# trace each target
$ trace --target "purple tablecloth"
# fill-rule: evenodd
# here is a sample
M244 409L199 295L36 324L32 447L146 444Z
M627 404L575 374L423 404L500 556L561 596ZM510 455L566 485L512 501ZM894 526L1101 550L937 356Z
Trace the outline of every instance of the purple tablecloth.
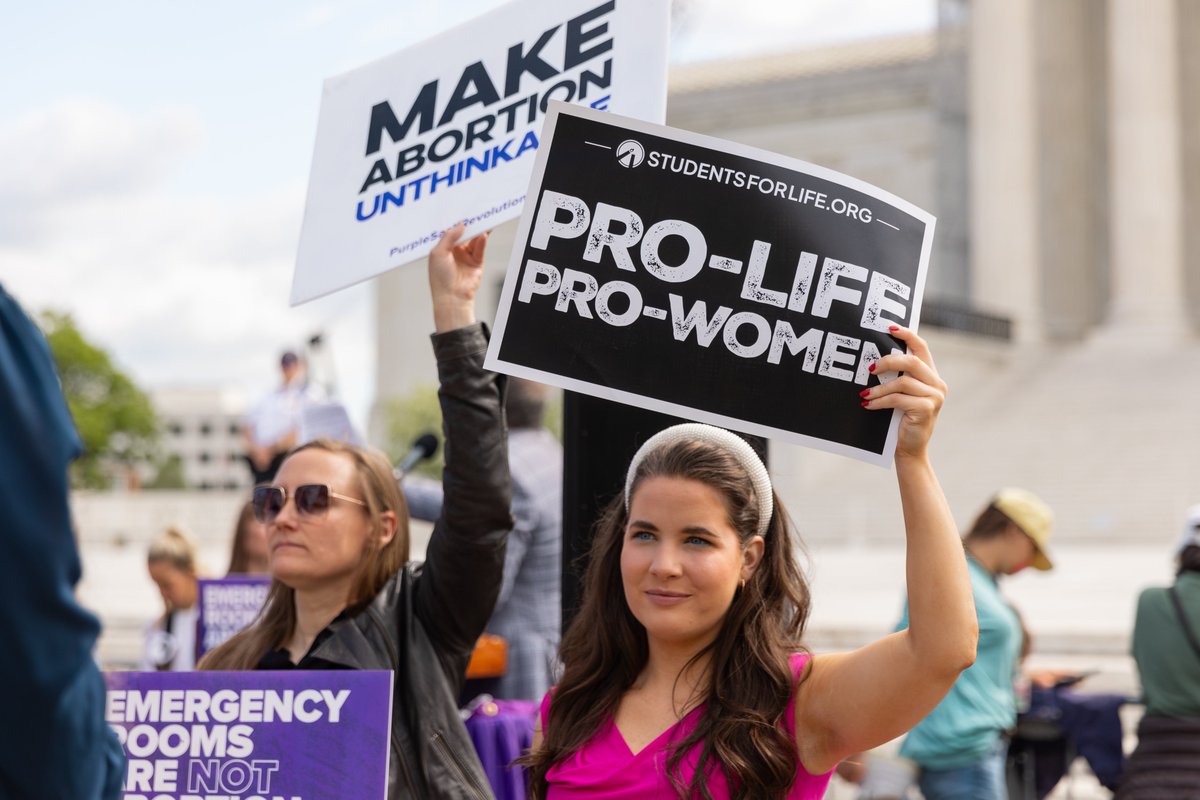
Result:
M510 700L497 700L480 704L467 721L466 726L484 768L497 800L523 800L527 795L525 769L511 763L530 749L538 704L532 701Z

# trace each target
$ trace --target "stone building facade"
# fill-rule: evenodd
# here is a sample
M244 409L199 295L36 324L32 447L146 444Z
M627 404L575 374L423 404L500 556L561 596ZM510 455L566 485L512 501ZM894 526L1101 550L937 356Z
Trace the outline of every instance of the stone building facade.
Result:
M880 186L936 214L939 222L921 326L952 389L934 445L936 463L956 516L963 526L995 488L1022 485L1042 494L1058 511L1059 537L1080 542L1171 541L1187 506L1200 500L1200 423L1191 389L1200 387L1200 65L1200 51L1184 45L1200 33L1200 3L1170 0L939 0L939 30L922 34L672 69L667 124L805 159ZM897 541L900 536L897 492L891 472L811 450L773 444L772 469L807 538L855 542ZM431 328L423 268L415 265L378 280L378 395L393 396L434 378L432 360L421 344ZM515 227L507 224L493 235L483 313L494 310Z

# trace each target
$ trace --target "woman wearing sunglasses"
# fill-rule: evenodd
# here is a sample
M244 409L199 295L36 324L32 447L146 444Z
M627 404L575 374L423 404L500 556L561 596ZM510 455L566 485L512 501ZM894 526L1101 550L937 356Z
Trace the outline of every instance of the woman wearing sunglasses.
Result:
M272 485L255 487L252 501L257 518L266 525L273 583L257 622L205 656L200 669L353 669L394 670L395 676L388 798L491 797L486 778L458 713L456 701L472 649L492 611L500 585L510 513L510 488L499 379L482 369L487 331L474 320L474 299L481 277L486 234L455 246L464 229L461 224L448 230L428 258L436 332L432 340L438 364L446 449L444 510L431 537L424 566L409 566L408 512L389 463L379 452L321 439L298 448L283 462Z

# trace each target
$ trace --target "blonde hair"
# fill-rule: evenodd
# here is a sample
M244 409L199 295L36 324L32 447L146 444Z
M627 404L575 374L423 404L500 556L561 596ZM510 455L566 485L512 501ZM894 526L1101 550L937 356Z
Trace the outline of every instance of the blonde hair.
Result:
M197 549L193 540L177 527L171 526L151 542L147 556L147 564L165 562L184 572L197 573Z

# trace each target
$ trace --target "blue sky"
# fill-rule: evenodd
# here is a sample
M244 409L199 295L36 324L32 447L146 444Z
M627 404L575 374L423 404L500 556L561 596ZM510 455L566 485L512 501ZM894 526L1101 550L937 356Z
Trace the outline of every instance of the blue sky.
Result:
M281 2L111 0L105 4L48 1L8 7L0 47L0 282L30 309L65 309L144 387L187 386L233 387L251 399L273 384L276 353L323 329L332 348L343 396L356 422L363 423L373 394L373 311L368 283L294 309L287 302L323 79L382 57L499 5L501 0ZM931 27L935 20L935 0L693 0L680 20L670 55L674 63L741 56Z

